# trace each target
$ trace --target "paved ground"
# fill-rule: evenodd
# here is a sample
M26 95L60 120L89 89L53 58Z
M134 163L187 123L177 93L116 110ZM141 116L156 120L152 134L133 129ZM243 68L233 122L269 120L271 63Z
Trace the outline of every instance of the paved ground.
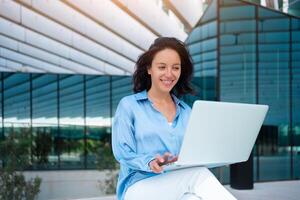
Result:
M253 190L236 190L232 189L228 186L225 187L239 200L300 200L300 181L282 181L280 182L272 182L260 183L256 183Z
M235 190L229 187L230 186L224 186L239 200L300 200L300 180L296 181L283 181L277 182L255 183L254 185L254 189L252 190ZM116 200L116 196L107 196L105 197L92 198L84 199L79 199L82 200Z

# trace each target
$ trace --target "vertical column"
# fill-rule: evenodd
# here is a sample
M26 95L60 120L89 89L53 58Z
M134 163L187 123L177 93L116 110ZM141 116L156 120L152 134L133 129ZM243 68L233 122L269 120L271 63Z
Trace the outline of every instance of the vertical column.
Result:
M220 101L220 70L220 0L217 0L216 4L217 8L217 18L216 16L217 24L217 53L216 51L217 57L217 69L216 86L216 101Z
M30 86L29 85L30 89L29 94L30 95L29 99L30 105L29 104L30 108L30 125L29 129L30 133L30 156L32 167L34 162L33 157L33 140L34 138L33 133L32 122L33 122L32 118L33 118L32 97L33 97L32 92L33 87L32 80L32 72L29 76Z
M58 73L57 75L57 134L56 145L58 157L58 168L59 170L61 166L60 165L60 160L61 146L60 129L60 87L59 82L60 84L60 77Z
M235 189L253 189L253 155L251 152L249 159L245 162L234 164L230 166L230 186Z
M113 116L112 111L112 105L113 107L112 103L113 105L112 98L112 76L109 76L109 92L110 90L109 94L110 108L109 106L110 111L109 109L110 119L110 129L112 129L112 114ZM110 133L112 133L112 130L110 130Z
M87 169L87 153L88 155L87 148L87 133L86 116L87 111L86 98L86 75L83 75L83 105L84 103L83 107L84 111L83 115L84 119L84 169Z
M256 84L255 88L256 94L256 103L260 102L259 101L259 68L258 70L259 62L259 38L258 40L259 36L258 33L259 23L258 10L258 6L255 7L255 11L256 29L256 74L255 78L256 78L255 82ZM256 166L257 171L256 169L257 175L256 173L257 179L258 181L260 176L259 174L260 170L259 159L259 144L256 144L256 151L257 155Z
M235 189L253 189L253 151L250 155L249 159L245 162L230 165L230 186ZM256 45L255 49L256 53L256 64L255 62L256 68L256 103L258 103L258 58L259 60L258 53L258 8L259 7L255 6L255 12L256 28L255 41Z
M3 73L1 73L1 109L2 123L1 121L2 125L2 129L1 136L0 140L4 140L5 139L4 132L4 94L3 96L4 92Z
M290 159L290 178L293 179L294 177L294 157L293 153L294 147L294 142L293 135L294 137L293 130L293 91L292 86L293 88L292 81L293 72L292 61L292 19L293 18L289 17L289 67L289 110L289 132L288 130L289 135L290 153L291 158Z

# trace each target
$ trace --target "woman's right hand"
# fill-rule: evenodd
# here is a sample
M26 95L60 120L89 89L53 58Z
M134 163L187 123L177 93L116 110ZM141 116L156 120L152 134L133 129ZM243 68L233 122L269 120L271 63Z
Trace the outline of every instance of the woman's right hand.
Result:
M163 172L163 165L164 165L177 161L178 157L171 154L172 153L167 152L162 156L158 154L157 154L155 159L150 162L149 165L150 169L155 173L159 173Z

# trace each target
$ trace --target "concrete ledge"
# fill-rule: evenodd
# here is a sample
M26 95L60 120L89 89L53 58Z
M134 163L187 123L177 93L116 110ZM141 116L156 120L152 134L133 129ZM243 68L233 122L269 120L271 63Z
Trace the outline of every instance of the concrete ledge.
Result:
M103 191L101 191L99 181L104 180L106 175L107 171L90 170L61 170L57 171L26 171L24 174L27 179L33 178L37 176L42 178L42 183L40 189L41 191L38 196L38 200L42 200L46 199L51 200L65 200L72 199L100 197L105 195Z
M281 181L273 182L255 183L254 185L254 189L252 190L236 190L229 187L231 186L226 185L225 188L229 190L238 200L293 200L299 200L300 198L300 180L297 180L293 181ZM104 196L106 197L91 198L79 199L82 200L117 200L115 196Z

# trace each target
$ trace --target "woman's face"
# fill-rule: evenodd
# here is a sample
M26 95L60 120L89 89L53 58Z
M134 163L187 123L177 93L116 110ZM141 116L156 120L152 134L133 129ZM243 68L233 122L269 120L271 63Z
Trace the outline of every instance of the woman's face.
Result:
M181 62L179 54L174 50L172 49L165 49L158 52L157 52L152 61L152 63L149 69L148 70L148 74L151 75L151 82L152 80L151 88L159 91L160 92L170 92L179 80L181 72Z

